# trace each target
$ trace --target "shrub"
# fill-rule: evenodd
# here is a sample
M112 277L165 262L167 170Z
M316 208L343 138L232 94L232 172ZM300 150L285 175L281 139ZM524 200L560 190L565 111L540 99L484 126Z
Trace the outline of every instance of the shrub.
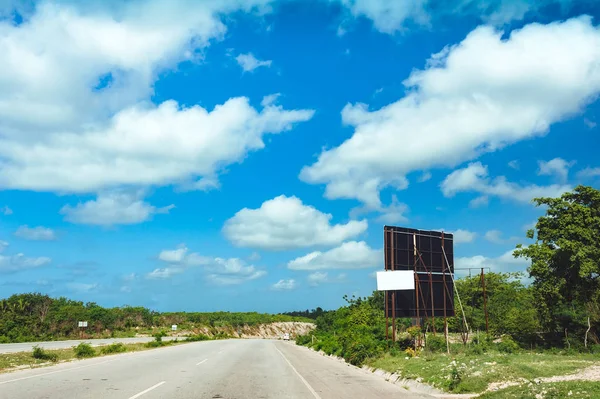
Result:
M452 391L456 389L462 380L462 377L459 369L457 367L455 359L452 363L452 367L450 375L450 379L448 387L450 391Z
M105 346L100 349L102 354L106 354L121 353L126 351L127 349L123 343L114 343L107 346Z
M298 335L296 339L296 344L299 345L306 345L310 343L311 343L312 340L310 335Z
M436 335L436 336L429 334L428 336L427 334L426 345L426 349L427 349L433 352L441 352L446 351L446 343L445 338L444 336Z
M164 342L155 340L156 341L147 342L145 345L146 347L151 348L155 348L160 347L165 345L165 343Z
M519 350L520 348L518 344L509 336L503 336L501 342L497 344L497 348L500 352L509 353L513 353Z
M57 362L58 360L58 354L56 353L51 353L47 352L42 348L37 345L33 347L33 351L32 356L37 359L53 361L51 362Z
M210 340L212 339L208 336L204 334L196 334L198 335L188 336L186 339L187 342L193 342Z
M97 354L96 353L94 349L90 344L82 342L74 348L76 358L86 358L93 357Z

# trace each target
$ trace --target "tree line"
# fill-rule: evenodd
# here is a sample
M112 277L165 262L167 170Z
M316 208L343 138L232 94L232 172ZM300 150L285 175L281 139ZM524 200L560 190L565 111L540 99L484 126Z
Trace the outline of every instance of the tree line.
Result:
M81 332L78 326L78 321L88 321L88 327L84 329L85 337L104 337L133 335L137 332L150 331L154 328L170 329L172 324L177 324L179 330L202 326L214 328L225 327L234 328L274 322L291 321L311 321L310 319L281 314L277 315L252 312L157 312L144 307L129 306L109 308L105 308L93 302L77 301L62 297L54 298L38 293L15 294L8 298L0 300L0 343L64 339L78 337Z

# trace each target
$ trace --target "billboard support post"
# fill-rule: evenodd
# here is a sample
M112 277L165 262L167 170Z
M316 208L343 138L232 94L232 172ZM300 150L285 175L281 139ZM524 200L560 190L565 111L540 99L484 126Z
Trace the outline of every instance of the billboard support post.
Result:
M483 293L484 305L485 318L486 328L486 335L490 336L489 335L488 313L487 302L487 296L485 282L484 272L484 268L481 268L481 280Z
M442 259L442 275L444 288L443 293L443 306L444 328L444 332L447 350L448 355L450 353L449 346L448 326L447 321L447 315L446 300L447 302L446 293L447 289L446 282L446 264L444 256ZM444 250L444 232L442 232L441 241L441 246L443 252Z
M386 341L388 345L388 349L389 347L389 331L388 308L388 290L384 291L385 325L386 330L385 335L386 333ZM384 265L386 272L388 269L388 255L387 250L388 249L384 248ZM384 244L387 240L387 232L384 228Z
M392 342L395 346L396 338L396 327L395 322L396 316L395 312L396 306L396 291L392 291L392 304L393 302L392 309ZM395 261L395 236L392 231L391 238L391 268L393 272L395 269L395 265L394 267Z

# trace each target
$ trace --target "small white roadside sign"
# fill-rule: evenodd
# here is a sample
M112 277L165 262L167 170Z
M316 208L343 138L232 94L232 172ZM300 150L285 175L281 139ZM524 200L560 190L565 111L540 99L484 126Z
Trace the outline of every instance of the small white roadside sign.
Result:
M171 331L176 331L177 329L177 325L173 324L175 325L172 325L171 329L173 330Z

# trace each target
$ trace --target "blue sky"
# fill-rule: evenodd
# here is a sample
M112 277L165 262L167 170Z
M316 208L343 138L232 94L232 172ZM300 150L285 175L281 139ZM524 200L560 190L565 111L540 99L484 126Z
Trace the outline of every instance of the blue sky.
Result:
M252 310L270 312L342 305L343 294L368 295L375 287L374 271L382 269L382 228L387 224L455 232L456 267L488 267L495 271L525 270L528 264L509 255L542 211L529 203L534 196L557 196L578 184L600 186L599 136L600 50L600 6L592 1L477 0L389 2L383 0L277 1L262 0L86 2L66 1L18 2L0 1L0 186L0 296L35 291L113 306L142 305L159 310Z

